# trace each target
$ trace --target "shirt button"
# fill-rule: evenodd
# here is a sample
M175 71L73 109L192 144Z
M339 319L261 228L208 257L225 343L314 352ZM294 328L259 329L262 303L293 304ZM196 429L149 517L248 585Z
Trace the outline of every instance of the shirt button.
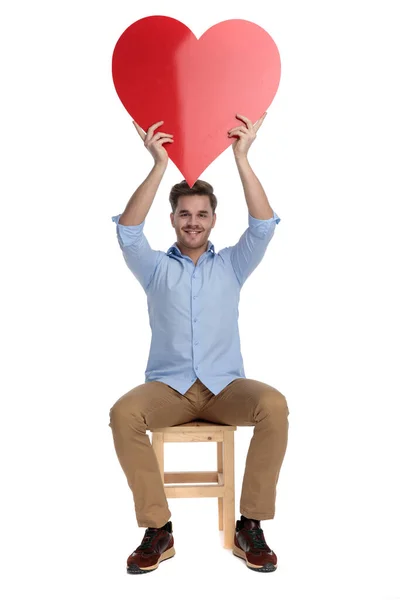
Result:
M195 368L196 372L198 370L198 366L196 366Z
M197 322L197 318L194 318L194 322Z
M193 299L196 299L197 297L198 296L193 296Z
M198 345L199 342L197 341L196 340L195 345Z

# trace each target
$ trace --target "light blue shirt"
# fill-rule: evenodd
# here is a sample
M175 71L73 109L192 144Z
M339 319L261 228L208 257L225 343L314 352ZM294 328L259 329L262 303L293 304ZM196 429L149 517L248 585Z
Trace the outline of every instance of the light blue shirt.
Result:
M145 219L140 225L119 225L120 214L111 218L117 225L117 238L127 266L146 292L150 326L152 333L151 345L145 375L145 382L156 381L163 382L184 395L198 377L212 393L217 394L236 378L246 378L241 352L238 323L240 291L244 283L261 261L280 219L274 211L272 218L265 220L257 219L248 214L248 227L234 246L226 247L216 253L213 244L208 239L208 248L200 257L195 265L191 258L182 254L175 242L166 252L152 249L143 231Z

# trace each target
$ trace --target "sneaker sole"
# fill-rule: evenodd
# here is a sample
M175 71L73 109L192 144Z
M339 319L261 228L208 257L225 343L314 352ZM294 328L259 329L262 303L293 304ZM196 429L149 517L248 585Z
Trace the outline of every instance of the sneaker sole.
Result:
M175 549L176 548L172 547L161 554L159 560L153 566L141 568L135 564L130 564L132 565L127 566L127 574L137 574L148 573L157 569L160 563L165 560L172 558L175 554Z
M261 566L250 563L247 559L246 555L244 551L235 547L232 550L233 554L238 557L244 559L246 562L247 567L252 570L262 572L272 572L276 570L277 566L272 563L265 563L267 564Z

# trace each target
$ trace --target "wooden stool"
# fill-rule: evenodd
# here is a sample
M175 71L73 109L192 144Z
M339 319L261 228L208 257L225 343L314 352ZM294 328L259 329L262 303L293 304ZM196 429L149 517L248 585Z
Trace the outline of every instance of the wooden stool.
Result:
M164 487L167 498L183 498L218 497L218 504L219 530L224 532L224 548L233 548L235 525L235 497L234 474L234 433L237 426L223 425L200 420L195 420L190 422L176 426L150 429L152 433L152 445L157 458L164 483ZM217 442L217 471L198 471L164 472L164 442ZM213 483L213 485L195 485L199 483Z

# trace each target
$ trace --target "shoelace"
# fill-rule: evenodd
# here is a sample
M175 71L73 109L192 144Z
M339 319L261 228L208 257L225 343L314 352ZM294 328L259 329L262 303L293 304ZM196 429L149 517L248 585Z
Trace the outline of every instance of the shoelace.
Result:
M254 545L255 548L260 549L266 550L271 553L271 550L264 539L263 532L261 529L248 529L247 532L250 536Z
M132 554L136 552L143 551L147 551L151 549L151 546L154 539L158 532L158 529L154 528L147 528L142 542L135 550Z

